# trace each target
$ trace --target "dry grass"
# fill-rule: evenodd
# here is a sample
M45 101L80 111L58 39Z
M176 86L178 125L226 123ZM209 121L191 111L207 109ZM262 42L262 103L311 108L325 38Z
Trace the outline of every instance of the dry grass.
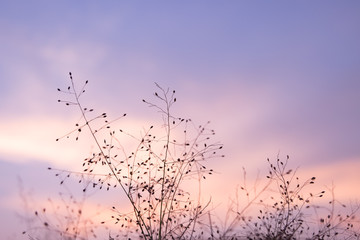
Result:
M131 210L125 213L120 206L107 206L113 213L108 219L104 219L101 224L116 224L119 234L110 234L99 238L116 239L132 238L137 239L310 239L359 239L356 216L360 205L355 205L348 208L336 201L333 189L321 190L314 193L307 193L306 189L315 183L315 176L301 182L295 171L287 167L289 156L282 162L279 158L274 162L268 160L269 172L261 186L257 183L250 189L246 184L246 172L244 168L244 183L236 191L224 220L216 218L208 207L211 200L201 202L201 185L208 175L212 175L213 170L206 167L206 161L212 158L225 157L221 154L222 144L212 140L215 132L209 128L209 123L197 126L192 120L172 115L172 108L176 101L175 93L156 84L157 90L154 94L155 101L142 100L147 106L159 112L162 122L157 126L146 126L138 136L116 126L117 122L127 116L125 114L114 120L109 120L106 113L94 114L95 110L83 107L81 97L85 91L87 81L78 91L70 72L70 85L66 90L57 89L69 98L58 101L68 106L77 107L81 116L74 129L56 141L71 139L78 140L82 137L91 137L97 149L81 163L83 168L81 172L49 169L56 172L62 186L71 176L84 184L82 190L84 194L91 189L114 191L126 198ZM68 214L66 224L55 224L49 219L45 208L35 214L46 233L57 233L58 239L88 239L97 237L92 228L87 226L89 219L83 218L82 204L70 197L70 201L64 201ZM329 208L315 204L318 198L324 198L327 192L331 193ZM47 239L45 235L34 238L34 233L41 228L33 228L26 231L31 239ZM247 215L250 209L257 209L257 216ZM125 144L130 141L135 143L129 146Z

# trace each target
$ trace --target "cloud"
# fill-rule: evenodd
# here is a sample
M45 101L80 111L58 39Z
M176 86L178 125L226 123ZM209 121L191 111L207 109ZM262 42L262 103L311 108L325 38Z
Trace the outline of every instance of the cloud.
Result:
M0 151L4 159L11 161L22 162L31 161L34 159L45 162L52 162L55 164L65 166L74 165L74 159L81 159L81 153L74 148L80 145L75 143L72 149L70 144L66 144L63 149L56 143L55 139L68 131L69 122L63 122L57 119L50 119L45 117L37 116L40 118L14 119L6 121L1 121L0 127L1 131L0 140ZM84 147L83 143L81 146Z

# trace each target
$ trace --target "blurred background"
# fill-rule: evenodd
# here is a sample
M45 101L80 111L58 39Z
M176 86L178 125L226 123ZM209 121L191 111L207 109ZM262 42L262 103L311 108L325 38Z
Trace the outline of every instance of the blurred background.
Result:
M299 167L299 174L306 178L316 176L321 189L334 183L337 200L344 202L359 199L360 169L360 27L360 2L356 1L195 1L34 1L17 1L1 1L0 14L0 221L0 231L6 239L19 239L26 226L24 219L27 210L42 206L48 197L56 198L59 188L59 179L46 168L79 169L84 158L88 156L94 144L87 136L76 142L72 139L56 142L55 139L69 132L80 117L77 110L56 102L64 97L56 88L66 89L69 84L68 72L72 71L77 87L90 80L82 102L100 113L105 112L113 119L127 112L127 118L119 122L136 135L144 128L161 121L161 117L142 103L142 99L152 100L156 82L165 88L176 89L177 102L173 110L175 115L190 119L199 124L211 121L211 127L216 130L215 140L223 143L225 158L210 160L208 164L218 172L209 181L209 187L215 205L224 205L242 179L242 167L246 168L250 179L267 175L266 159L286 158L290 154L289 167Z

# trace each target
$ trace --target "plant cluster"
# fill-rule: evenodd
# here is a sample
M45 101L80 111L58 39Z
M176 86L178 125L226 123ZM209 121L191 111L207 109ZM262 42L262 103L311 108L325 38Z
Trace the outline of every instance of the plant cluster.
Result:
M58 102L77 107L81 116L72 131L57 140L65 138L73 138L77 141L87 131L95 144L95 151L82 162L82 172L77 172L52 169L60 179L60 185L72 175L85 185L82 190L84 194L91 189L111 190L123 195L126 199L130 210L126 212L119 200L118 205L110 207L114 214L100 223L106 225L111 222L118 226L119 234L115 235L109 233L108 239L138 238L151 240L160 239L306 239L334 239L338 238L359 239L355 216L360 206L352 207L347 215L342 213L346 207L340 204L343 209L338 213L338 203L331 189L332 197L328 208L315 205L315 200L324 196L325 190L314 193L307 192L307 187L315 183L315 176L301 182L297 175L297 171L288 168L289 156L283 162L279 158L273 163L268 158L269 172L265 183L259 190L257 183L250 189L246 184L246 172L244 168L244 185L237 190L235 198L230 204L225 221L217 220L209 208L210 200L204 200L201 191L202 182L215 171L206 167L206 160L225 156L220 153L223 145L211 139L216 134L209 126L209 122L198 126L190 119L173 116L172 108L176 101L175 93L156 84L157 90L154 94L156 102L143 100L147 106L158 111L162 119L162 124L144 128L138 137L121 128L114 127L115 122L127 116L126 113L114 120L108 120L107 113L93 115L95 111L83 106L81 99L88 81L77 91L72 74L69 73L71 85L65 90L57 89L70 98ZM43 220L47 209L35 212L36 217L41 218L42 227L72 239L86 239L96 236L92 228L80 227L80 218L83 222L81 207L72 208L66 203L69 212L68 221L73 227L62 228ZM249 214L250 209L256 209L257 215ZM78 202L72 200L71 204L78 206Z
M316 200L325 196L326 192L323 190L313 194L308 188L315 183L316 177L312 177L302 182L297 175L297 171L287 167L289 159L288 155L286 160L282 161L278 158L274 163L267 159L269 166L269 171L266 177L267 181L262 185L260 189L257 189L258 183L255 183L253 188L248 188L246 184L246 172L244 169L244 184L240 187L240 191L236 191L236 196L229 208L225 223L221 228L216 222L212 223L213 233L212 239L250 239L254 240L261 239L265 240L300 239L359 239L359 221L355 219L360 207L358 203L349 208L335 199L334 189L329 189L332 195L331 199L328 203L330 207L316 204ZM248 215L250 209L258 213Z
M75 239L84 240L97 237L96 232L97 226L98 224L92 219L100 213L96 213L88 214L88 210L86 203L89 197L88 193L83 193L81 197L76 197L64 186L67 191L65 192L59 192L59 196L55 199L49 198L40 209L34 209L36 205L35 201L30 201L27 196L23 195L22 197L27 209L31 207L33 215L22 216L22 219L27 223L27 230L22 232L24 234L28 234L30 240L51 239L56 239L71 240Z
M190 238L196 234L197 226L200 222L200 218L207 206L207 202L202 203L200 196L201 182L214 170L205 168L205 160L216 157L224 157L217 152L223 147L220 143L212 143L211 139L215 132L208 128L209 122L204 125L196 126L191 119L187 119L176 117L171 114L171 107L176 102L175 91L164 89L156 84L159 91L154 93L155 98L161 103L158 104L143 100L148 106L157 110L162 115L163 123L158 129L150 125L139 138L121 129L116 129L111 126L114 121L108 121L106 112L91 119L86 115L94 110L83 107L80 101L81 96L85 91L86 82L79 92L76 90L72 75L70 72L71 85L65 91L57 89L73 97L69 100L58 100L68 105L77 106L81 114L81 120L76 124L76 128L65 136L68 137L75 133L75 139L78 140L80 133L87 129L95 143L97 150L91 157L85 159L83 163L83 174L93 174L101 172L97 180L89 186L109 189L119 186L122 192L126 197L133 211L125 215L114 206L113 211L117 214L112 217L120 227L127 227L133 225L135 234L145 239L173 239ZM124 147L118 135L129 137L137 143L129 153ZM92 121L104 118L104 123L97 129L93 128ZM189 181L197 183L198 187L189 189L185 185ZM108 130L108 136L101 140L99 135L103 130ZM197 191L195 195L189 194Z

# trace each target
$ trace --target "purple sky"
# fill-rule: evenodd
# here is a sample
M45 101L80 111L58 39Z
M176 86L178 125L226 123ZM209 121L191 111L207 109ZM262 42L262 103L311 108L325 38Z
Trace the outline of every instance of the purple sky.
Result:
M68 131L78 118L77 113L57 104L57 99L62 97L55 89L68 86L68 72L72 71L77 82L90 81L84 101L100 112L108 112L111 117L121 116L124 112L128 113L128 122L138 126L148 126L155 116L140 100L144 98L150 99L155 88L154 82L177 91L178 104L173 110L178 114L201 123L211 120L213 128L217 131L217 139L224 143L226 158L212 164L220 173L217 177L232 190L237 184L242 165L252 172L265 171L266 158L291 155L291 166L299 166L307 171L323 177L322 184L337 183L341 193L348 198L360 198L360 192L345 186L359 186L360 178L354 170L360 168L360 1L203 1L158 1L154 2L136 1L56 1L9 1L0 5L0 39L0 200L1 222L17 219L10 216L16 207L10 204L18 195L18 175L23 179L25 187L34 190L37 195L46 195L56 179L48 180L47 166L66 168L80 165L74 159L82 159L90 150L89 144L82 142L75 145L70 142L55 143L55 139ZM11 221L0 225L0 232L10 231Z

